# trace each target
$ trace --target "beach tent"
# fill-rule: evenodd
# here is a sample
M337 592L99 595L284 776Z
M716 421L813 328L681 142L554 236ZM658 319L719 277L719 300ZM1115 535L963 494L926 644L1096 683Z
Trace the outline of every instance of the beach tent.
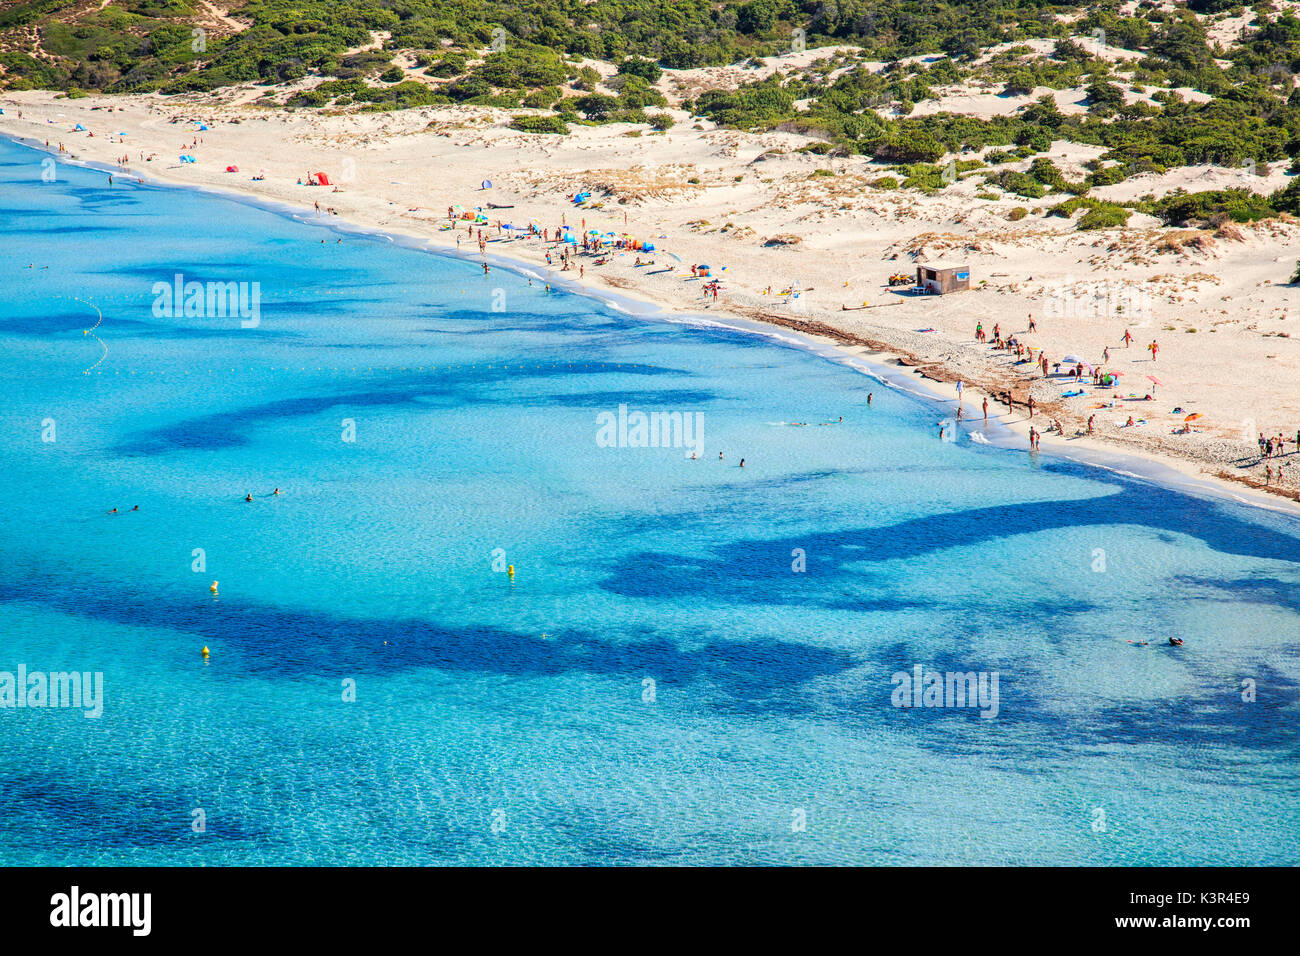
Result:
M235 173L239 172L238 167L234 165L230 165L226 167L226 173Z
M77 123L74 128L74 131L86 131L86 128L81 123Z
M209 130L208 126L200 122L198 123L198 127L197 131L204 131Z
M482 189L487 189L492 188L492 182L486 179L482 181L481 186Z
M320 185L328 186L332 184L326 174L322 172L317 172L316 177Z

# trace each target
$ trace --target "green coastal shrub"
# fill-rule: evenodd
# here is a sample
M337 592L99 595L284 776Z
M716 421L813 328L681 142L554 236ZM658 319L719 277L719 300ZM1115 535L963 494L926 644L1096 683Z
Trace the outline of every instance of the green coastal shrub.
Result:
M512 117L511 128L525 132L543 134L566 134L569 130L567 123L558 116L522 115Z
M1185 194L1172 194L1150 205L1151 214L1157 216L1167 225L1177 225L1197 221L1208 221L1217 216L1224 215L1236 222L1250 222L1276 215L1280 211L1286 211L1273 206L1271 197L1266 197L1244 189L1231 189ZM1279 193L1275 195L1284 206L1287 199Z
M1046 195L1047 190L1038 180L1027 174L1008 170L1004 170L985 179L986 183L998 186L1004 190L1026 198L1040 198Z

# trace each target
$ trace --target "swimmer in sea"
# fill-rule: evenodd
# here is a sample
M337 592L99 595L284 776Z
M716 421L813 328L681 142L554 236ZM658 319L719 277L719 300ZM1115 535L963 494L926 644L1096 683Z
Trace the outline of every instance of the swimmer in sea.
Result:
M133 512L137 512L140 510L138 504L131 509Z
M740 461L740 463L739 467L743 468L745 463L743 457Z
M244 500L246 502L252 502L253 500L251 493L247 494Z
M119 510L115 507L108 512L106 513L111 514L117 514Z
M1171 637L1169 639L1169 646L1183 646L1183 641L1181 638Z
M277 488L275 488L272 494L275 495L280 495L280 490L277 486Z
M719 460L723 460L724 459L724 455L721 451L719 454Z
M873 393L869 393L867 399L867 405L870 407L872 404Z

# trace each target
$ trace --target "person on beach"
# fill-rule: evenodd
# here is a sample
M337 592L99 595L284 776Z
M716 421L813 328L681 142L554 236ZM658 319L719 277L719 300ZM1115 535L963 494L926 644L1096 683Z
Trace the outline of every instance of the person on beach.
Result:
M1155 363L1159 349L1158 342L1154 339L1148 347L1148 350L1151 352L1152 360Z
M1126 348L1129 348L1131 346L1132 338L1131 332L1126 328L1123 338L1124 343Z
M1028 415L1029 419L1034 417L1035 409L1035 404L1032 395L1030 395L1027 400Z
M989 398L985 397L982 404L984 421L987 422L988 418L988 399Z
M1028 332L1032 333L1037 331L1037 325L1031 313L1028 318Z
M1087 423L1087 435L1093 435L1094 431L1095 414L1089 416Z

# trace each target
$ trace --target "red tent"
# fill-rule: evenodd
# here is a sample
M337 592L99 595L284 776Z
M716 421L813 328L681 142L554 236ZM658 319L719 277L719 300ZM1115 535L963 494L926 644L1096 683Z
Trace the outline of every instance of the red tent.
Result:
M318 182L322 185L332 185L327 175L322 172L317 172L316 175Z

